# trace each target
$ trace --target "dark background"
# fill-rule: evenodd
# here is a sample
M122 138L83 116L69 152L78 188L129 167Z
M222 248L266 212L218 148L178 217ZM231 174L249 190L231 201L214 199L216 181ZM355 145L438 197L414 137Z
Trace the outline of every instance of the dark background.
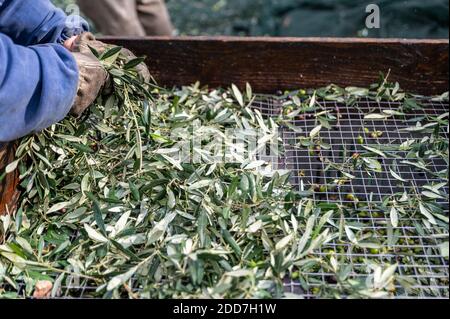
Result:
M230 35L253 36L315 36L348 37L389 37L412 38L449 38L449 0L295 0L168 0L167 3L178 34L185 35ZM379 4L381 11L381 29L365 30L366 7L370 3ZM54 0L54 2L64 6L74 0Z

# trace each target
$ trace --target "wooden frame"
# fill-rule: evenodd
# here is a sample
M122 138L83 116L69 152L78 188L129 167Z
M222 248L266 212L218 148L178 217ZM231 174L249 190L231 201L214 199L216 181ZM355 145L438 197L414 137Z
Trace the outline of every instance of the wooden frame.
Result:
M387 73L390 69L390 81L399 81L403 88L411 92L425 95L438 94L448 91L449 43L448 39L438 40L364 39L350 38L260 38L216 37L183 37L107 38L101 40L129 48L139 56L146 55L151 72L160 85L169 86L187 85L198 81L212 87L229 86L232 82L242 87L247 82L251 83L255 91L261 93L274 93L279 90L320 87L332 83L342 86L367 86L377 81L379 72Z

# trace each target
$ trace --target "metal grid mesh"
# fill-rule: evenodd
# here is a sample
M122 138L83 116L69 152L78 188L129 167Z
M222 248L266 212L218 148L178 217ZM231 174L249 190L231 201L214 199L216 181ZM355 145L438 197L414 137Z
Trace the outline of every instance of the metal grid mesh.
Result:
M443 181L432 174L448 169L447 164L441 159L430 159L429 173L417 171L410 165L402 164L400 160L378 157L384 171L371 177L361 170L352 172L356 177L347 184L334 188L327 188L340 175L337 170L327 169L328 164L319 158L326 158L335 163L344 161L343 150L346 149L349 154L365 152L364 148L357 141L360 136L365 136L364 144L399 145L409 139L416 138L424 135L399 130L416 124L415 119L425 115L438 116L448 111L448 103L434 102L428 99L421 100L422 110L403 116L397 116L381 121L368 120L363 117L370 113L379 113L383 110L398 110L403 103L397 102L376 102L364 99L351 106L328 101L319 102L324 109L331 109L340 117L333 129L321 132L321 139L332 147L328 150L321 150L312 155L309 150L296 145L300 137L306 136L318 125L314 114L291 120L291 124L296 127L296 131L282 127L282 138L285 151L281 166L292 171L292 184L297 188L323 184L326 188L314 193L314 200L323 202L353 205L358 213L353 216L346 216L346 224L354 224L360 226L363 232L372 232L381 243L387 239L387 226L386 217L375 206L388 196L418 189L424 185ZM397 298L449 298L449 279L448 260L441 256L438 246L438 238L448 238L448 227L436 228L423 232L418 230L419 218L400 218L399 226L395 230L395 234L398 239L391 252L382 252L365 248L356 248L338 241L328 243L317 254L325 257L332 250L339 261L353 265L353 273L355 277L366 276L367 260L375 260L381 263L398 264L398 274L404 278L414 279L415 284L408 290L397 284L395 294ZM334 275L322 269L316 269L307 274L308 281L305 286L298 281L287 279L285 285L286 291L308 298L317 297L317 289L324 285L336 285ZM262 98L253 105L267 116L278 116L282 110L284 101L271 98ZM388 171L395 160L398 173L411 183L399 183ZM448 216L448 197L449 189L447 184L442 190L446 199L437 202L444 207L444 214ZM365 129L382 131L383 136L376 138L368 138ZM407 152L391 151L391 155L396 155L403 159ZM440 132L443 137L448 138L448 127ZM354 200L348 198L348 194L354 195L358 200L358 205Z
M328 243L319 250L317 256L327 256L330 250L334 251L339 262L353 265L352 277L366 277L367 260L374 260L380 263L399 263L398 272L401 277L414 279L415 284L408 290L397 284L396 298L449 298L449 277L448 260L441 256L438 246L438 238L448 238L448 227L427 232L418 231L419 218L400 219L400 226L394 231L398 241L389 252L373 251L367 248L356 248L352 244L336 241ZM322 139L331 145L330 150L322 151L321 155L336 163L343 160L342 151L344 147L350 152L363 152L362 146L356 142L359 135L364 135L364 128L383 131L383 135L377 139L367 140L366 144L399 144L418 135L398 130L412 125L407 122L421 115L439 115L448 111L449 103L422 101L423 110L403 117L394 117L384 121L372 121L364 120L364 114L388 109L397 110L402 104L398 102L377 102L362 100L351 106L334 102L319 102L325 109L333 109L340 114L339 125L321 133ZM357 177L339 188L314 193L314 200L332 203L339 203L363 207L366 214L358 214L346 217L346 224L357 225L365 232L373 232L381 242L386 241L388 229L385 216L380 213L376 206L384 197L439 181L434 175L415 171L411 166L398 163L397 167L398 171L404 179L411 181L409 185L399 183L387 172L392 165L393 159L377 158L383 164L383 173L378 173L376 178L370 178L365 171L352 172ZM331 170L325 171L327 165L316 156L311 155L308 150L295 145L301 136L306 136L317 125L314 115L305 118L293 120L292 124L303 131L296 132L286 127L281 127L281 135L285 151L279 160L282 167L292 171L291 183L298 189L302 185L328 185L338 176L338 172ZM333 274L320 268L304 273L307 280L303 285L299 280L285 279L285 290L305 298L318 298L317 289L325 285L337 285ZM63 295L58 294L58 298L76 298L80 299L98 297L97 288L89 284L88 280L78 279L68 276L62 284ZM260 96L252 105L265 116L279 117L285 101L272 97ZM429 168L432 173L449 169L445 162L433 159ZM447 184L443 190L447 199L439 202L445 209L445 215L448 216L448 197L449 189ZM359 206L345 196L350 193L359 199ZM130 294L143 288L133 284L130 288ZM448 139L448 129L440 133ZM20 294L26 297L23 284ZM405 154L397 153L400 157Z

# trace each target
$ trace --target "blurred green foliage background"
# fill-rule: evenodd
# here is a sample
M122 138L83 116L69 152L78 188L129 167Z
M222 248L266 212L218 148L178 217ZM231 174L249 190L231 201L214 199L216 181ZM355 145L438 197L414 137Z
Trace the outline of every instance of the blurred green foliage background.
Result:
M423 38L447 38L449 34L449 0L311 0L167 0L168 7L178 34L185 35L208 35L277 36L341 36ZM371 3L379 4L381 11L381 29L365 29L366 6ZM75 0L52 0L57 4L63 7Z

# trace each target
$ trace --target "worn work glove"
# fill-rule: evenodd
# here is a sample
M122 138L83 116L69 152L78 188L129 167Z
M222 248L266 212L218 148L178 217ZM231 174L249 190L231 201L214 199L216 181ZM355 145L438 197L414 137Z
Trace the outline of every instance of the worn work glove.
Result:
M98 41L92 33L87 32L80 35L75 39L71 45L71 50L81 52L91 52L90 47L94 49L101 54L111 47L111 45ZM142 63L135 67L137 72L145 82L149 82L151 77L149 70L145 63ZM135 59L136 57L129 49L123 48L120 53L129 61Z
M108 73L92 52L72 52L78 65L79 73L79 80L77 96L71 110L72 114L79 116L93 103L106 85L109 78Z

